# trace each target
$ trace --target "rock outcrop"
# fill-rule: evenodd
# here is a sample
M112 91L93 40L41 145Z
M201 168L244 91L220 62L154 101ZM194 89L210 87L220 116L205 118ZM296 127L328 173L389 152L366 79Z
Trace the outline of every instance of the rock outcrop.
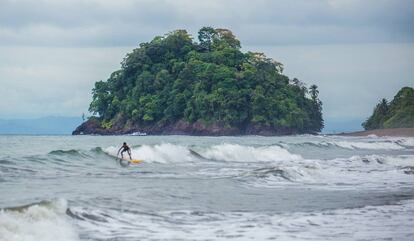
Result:
M174 123L138 125L140 124L132 124L128 121L124 119L119 119L109 127L105 128L97 118L92 118L81 124L72 134L74 135L124 135L139 132L143 132L152 135L185 135L208 136L246 135L261 135L266 136L300 134L293 129L284 128L277 129L263 125L254 125L250 124L244 128L230 127L220 123L204 123L199 121L191 123L181 120Z

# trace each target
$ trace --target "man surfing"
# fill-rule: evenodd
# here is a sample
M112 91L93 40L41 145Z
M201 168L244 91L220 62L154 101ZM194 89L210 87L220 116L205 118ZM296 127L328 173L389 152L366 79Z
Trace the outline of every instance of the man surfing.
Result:
M120 152L121 154L122 159L124 159L123 157L123 153L126 152L127 152L130 158L131 161L132 159L131 154L131 150L129 146L125 143L127 142L124 142L120 149L118 151L117 155L118 157Z

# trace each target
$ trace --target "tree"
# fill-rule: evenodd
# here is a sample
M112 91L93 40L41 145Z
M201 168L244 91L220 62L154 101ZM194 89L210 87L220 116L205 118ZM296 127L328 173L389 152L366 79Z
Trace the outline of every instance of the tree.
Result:
M211 27L204 27L199 30L198 35L199 43L202 49L207 51L211 51L211 46L214 38L216 37L217 33L215 29Z
M228 45L228 46L232 48L239 49L241 48L240 41L233 35L232 31L231 31L227 29L223 29L217 28L219 29L215 29L215 30L217 34L218 38L214 39L218 42L216 43L224 43Z
M311 99L315 102L317 102L318 97L319 93L318 89L316 88L319 88L315 85L311 85L309 89L309 92L311 96Z
M414 127L414 89L409 87L403 87L395 96L393 100L389 102L384 98L377 104L373 111L373 113L362 125L366 130L384 128L397 128L408 127L406 128Z
M128 124L161 126L166 123L181 121L192 123L199 121L206 123L217 123L242 130L250 125L266 126L272 129L287 128L300 133L320 131L323 126L322 112L322 103L318 98L319 92L316 85L309 87L309 97L306 87L297 79L290 81L288 77L282 74L283 66L280 62L268 57L263 53L252 52L242 53L240 42L229 29L216 29L209 27L202 27L198 33L199 43L194 42L186 30L175 30L163 36L157 36L149 42L141 44L123 59L120 70L113 72L107 81L96 82L93 91L93 99L90 105L90 111L98 115L100 120L107 126L119 120L127 120Z
M309 128L318 132L321 131L324 126L324 123L322 115L322 102L318 99L319 91L317 86L313 84L313 85L310 86L309 91L311 98L311 103L309 109L308 107L310 119Z

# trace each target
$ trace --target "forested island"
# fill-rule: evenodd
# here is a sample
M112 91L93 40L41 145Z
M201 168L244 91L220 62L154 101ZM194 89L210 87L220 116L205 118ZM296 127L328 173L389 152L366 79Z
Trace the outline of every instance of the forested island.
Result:
M365 130L379 129L390 128L414 128L414 89L410 87L403 87L395 96L393 100L389 102L384 98L378 103L374 109L373 113L362 125Z
M242 52L240 42L229 29L216 29L209 27L202 27L198 33L198 41L193 41L192 36L185 30L177 30L162 36L157 36L150 42L142 43L124 58L121 64L121 69L112 73L108 80L96 82L92 92L94 96L89 109L94 115L76 129L72 134L127 134L135 132L145 132L149 134L228 135L256 134L261 135L282 135L320 132L324 125L322 115L322 103L319 99L317 85L312 85L308 88L296 78L292 79L283 74L283 65L262 53L252 52Z

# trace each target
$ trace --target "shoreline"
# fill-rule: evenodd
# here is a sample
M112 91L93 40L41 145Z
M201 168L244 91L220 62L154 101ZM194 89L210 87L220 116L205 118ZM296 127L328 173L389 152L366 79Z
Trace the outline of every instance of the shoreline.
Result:
M392 137L414 137L414 128L390 128L388 129L378 129L363 131L349 132L347 133L343 132L343 133L334 134L332 135L343 136L364 136L375 135L379 137L389 136Z

